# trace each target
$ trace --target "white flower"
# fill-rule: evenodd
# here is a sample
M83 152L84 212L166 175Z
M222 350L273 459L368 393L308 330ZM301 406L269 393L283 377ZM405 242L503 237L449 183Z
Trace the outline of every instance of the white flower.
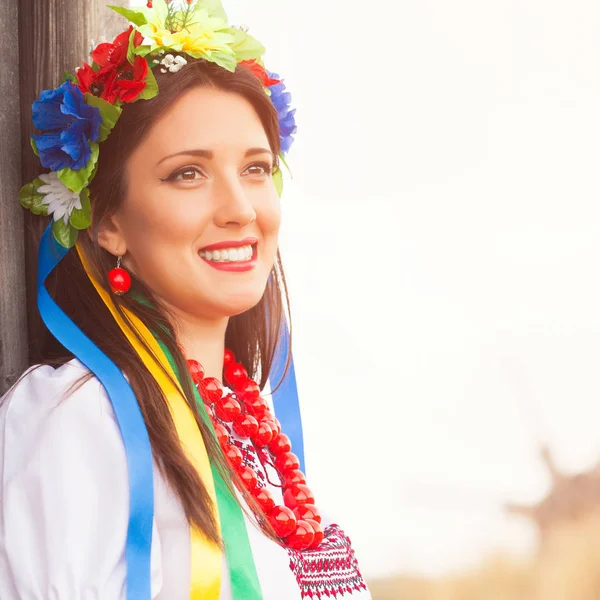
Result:
M71 214L74 209L82 209L80 195L70 190L60 181L56 172L51 172L39 176L45 185L40 186L37 191L45 196L42 200L42 204L48 205L48 216L53 215L55 222L62 217L65 225L68 225L69 219Z
M182 69L187 63L187 60L183 57L179 55L175 56L171 54L167 54L160 63L164 67L171 73L175 73ZM161 68L161 72L165 72L165 70Z

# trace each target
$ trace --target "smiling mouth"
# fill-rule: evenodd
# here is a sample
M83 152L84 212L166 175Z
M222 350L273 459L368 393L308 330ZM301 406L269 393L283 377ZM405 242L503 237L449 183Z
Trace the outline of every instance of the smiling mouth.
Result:
M199 256L208 262L219 263L244 263L251 262L255 256L256 244L250 244L233 248L228 248L200 251Z

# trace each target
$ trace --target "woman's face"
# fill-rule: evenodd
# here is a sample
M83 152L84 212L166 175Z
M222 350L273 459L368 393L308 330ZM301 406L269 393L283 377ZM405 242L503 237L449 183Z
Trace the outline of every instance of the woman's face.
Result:
M112 227L98 238L107 251L124 255L124 264L170 307L177 312L210 319L236 315L256 305L262 296L276 255L280 220L279 198L271 175L274 159L261 121L250 103L239 95L199 86L186 92L153 126L144 140L130 157L126 166L127 194L112 221Z

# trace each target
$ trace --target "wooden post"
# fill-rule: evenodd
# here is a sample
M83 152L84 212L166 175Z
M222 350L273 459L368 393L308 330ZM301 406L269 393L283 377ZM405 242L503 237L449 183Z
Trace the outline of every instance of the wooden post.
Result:
M88 61L91 42L104 38L111 42L116 33L125 29L127 24L124 19L106 7L106 4L126 5L128 0L115 0L108 2L101 0L19 0L19 40L20 66L18 79L20 91L20 142L13 140L13 150L20 149L21 181L28 182L44 171L30 148L29 137L34 130L31 120L31 105L42 90L55 88L60 84L62 75L65 70L72 73L84 60ZM9 242L15 255L23 256L23 240L26 269L24 277L22 265L18 274L12 275L17 287L23 289L26 279L28 332L26 336L25 318L21 314L19 324L14 326L9 338L1 328L0 334L11 347L19 347L19 355L11 369L11 373L24 367L25 350L18 344L24 344L27 336L28 342L29 362L33 364L40 361L40 352L44 339L34 333L43 330L36 303L37 247L47 220L20 209L16 193L17 187L13 185L12 198L2 199L2 203L16 205L24 214L25 231L24 238L19 234L20 247L15 240ZM17 122L17 111L2 110L2 114L7 114ZM10 9L16 0L0 0ZM11 44L10 36L6 36L0 43ZM3 102L10 95L5 92ZM14 136L18 141L18 131ZM18 161L19 152L15 153ZM21 305L24 299L21 295Z
M17 198L21 183L21 172L19 98L19 55L16 34L18 19L18 4L12 0L0 0L0 55L2 63L0 73L0 95L2 99L2 109L0 113L0 222L0 395L13 384L26 365L27 357L26 318L26 300L24 282L25 264L23 234L23 211Z

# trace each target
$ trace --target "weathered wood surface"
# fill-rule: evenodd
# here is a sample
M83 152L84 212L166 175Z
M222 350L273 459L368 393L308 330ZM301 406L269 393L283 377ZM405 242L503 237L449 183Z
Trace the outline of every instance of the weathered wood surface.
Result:
M18 201L18 193L21 182L20 127L19 106L19 57L17 40L18 18L18 4L11 0L0 0L0 95L2 102L0 113L0 394L11 385L22 369L27 360L27 341L24 333L26 329L24 276L25 266L23 236L23 211Z
M64 69L71 72L88 57L91 41L109 40L126 26L124 19L107 9L104 0L0 0L0 94L3 100L0 115L0 385L0 394L9 387L29 363L38 362L41 340L33 338L32 332L39 329L40 318L37 312L35 295L38 241L46 224L45 219L33 216L21 208L18 199L18 191L23 182L30 181L40 173L41 168L30 148L28 139L33 130L31 119L31 105L42 90L57 87ZM126 0L112 0L109 4L126 5Z

